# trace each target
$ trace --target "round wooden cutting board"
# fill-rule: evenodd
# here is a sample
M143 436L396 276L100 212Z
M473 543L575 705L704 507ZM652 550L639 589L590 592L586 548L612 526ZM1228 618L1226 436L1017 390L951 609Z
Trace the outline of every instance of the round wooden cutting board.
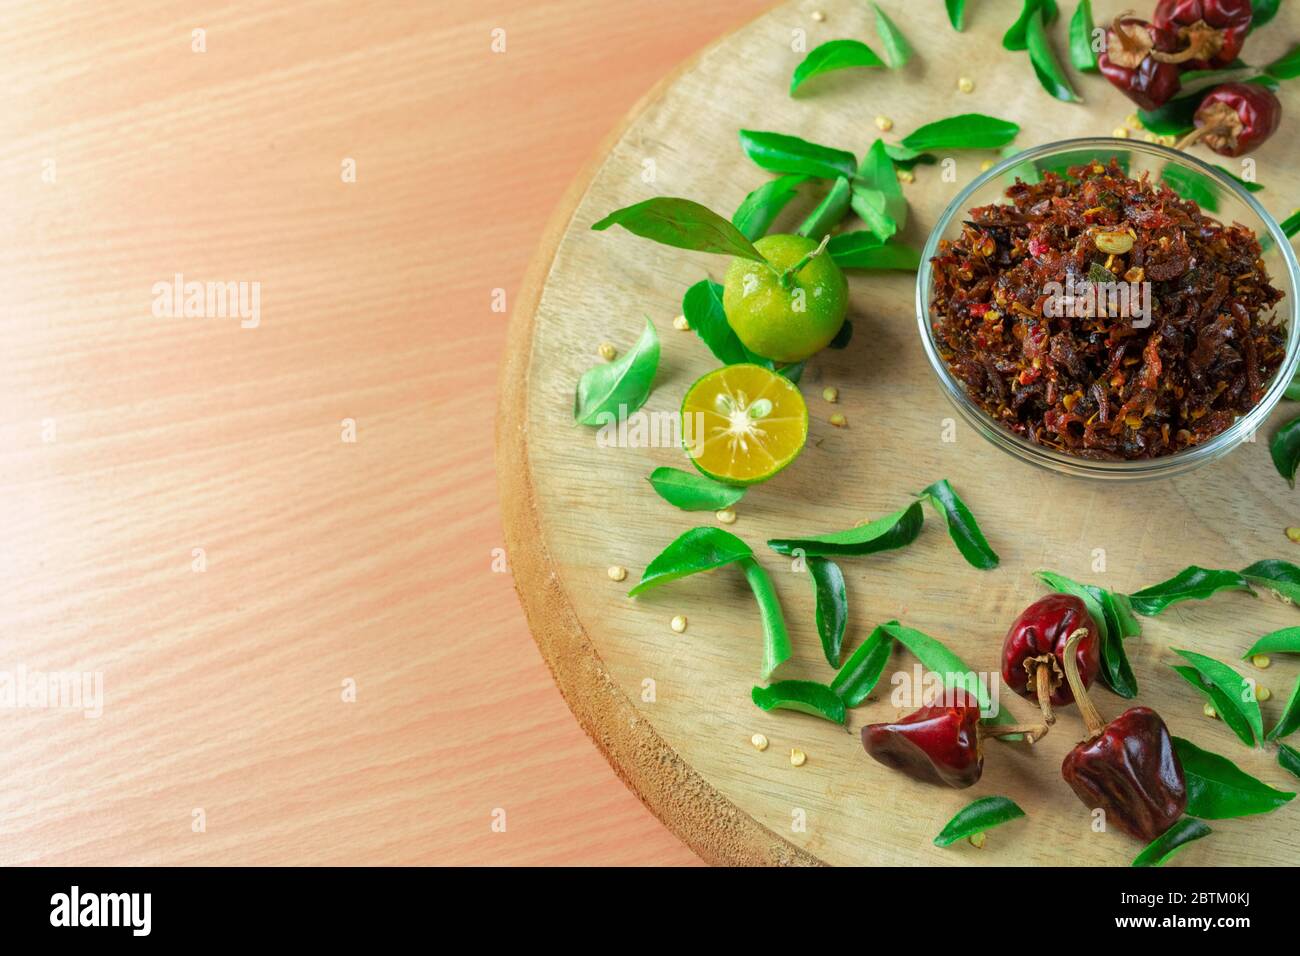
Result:
M533 632L571 709L626 783L705 860L730 863L1127 865L1141 847L1118 832L1093 833L1089 814L1060 777L1060 761L1083 733L1075 707L1039 745L989 743L981 782L963 792L919 785L867 758L858 739L862 725L895 717L888 676L916 662L897 650L873 700L850 712L847 728L789 711L761 712L749 698L760 678L761 630L756 606L735 567L683 579L631 600L625 594L651 559L682 531L716 518L677 510L655 496L645 477L657 466L690 467L676 447L600 447L595 430L572 423L574 386L603 341L630 348L650 316L662 339L662 360L646 412L673 413L690 383L717 363L696 335L672 327L685 288L704 277L722 278L724 258L661 247L623 231L591 232L590 225L614 209L660 194L693 198L726 215L767 177L738 147L738 128L779 131L861 154L877 136L876 115L893 119L892 139L949 114L976 111L1015 120L1022 147L1067 137L1110 134L1133 106L1097 75L1076 79L1085 105L1060 104L1038 86L1027 58L1000 48L1016 5L973 0L965 33L954 32L938 2L881 2L918 51L904 71L848 70L812 81L798 100L786 92L801 49L851 36L880 49L869 6L859 0L814 0L784 4L703 52L641 102L574 186L544 240L515 308L504 376L497 459L512 571ZM1183 478L1117 486L1056 476L1013 461L959 421L933 377L917 337L913 274L851 273L853 342L812 360L801 384L812 417L808 446L791 469L746 493L731 530L747 541L776 581L796 652L775 677L828 682L833 673L821 655L810 579L764 545L767 539L838 530L896 510L921 488L945 476L970 505L1003 563L991 572L967 566L932 513L918 541L904 550L843 561L851 610L846 655L879 623L893 618L942 640L976 670L995 672L1005 629L1023 607L1046 592L1031 573L1041 567L1127 593L1164 579L1190 564L1237 569L1264 557L1300 560L1283 529L1300 523L1300 507L1269 461L1266 436ZM1296 789L1271 747L1253 751L1202 712L1202 700L1170 669L1181 646L1233 663L1259 635L1300 621L1300 611L1269 597L1228 594L1173 607L1127 644L1144 703L1162 713L1173 733L1226 756L1273 786ZM1269 815L1214 822L1214 834L1182 851L1175 864L1300 864L1300 804ZM1254 154L1263 203L1280 219L1300 197L1290 146L1300 119L1300 83L1282 86L1288 116L1279 135ZM944 206L992 154L955 153L955 177L923 165L905 190L912 211L903 239L919 248ZM956 811L978 796L1009 795L1028 816L991 832L986 847L935 848L932 838ZM1285 3L1278 18L1249 39L1244 57L1259 64L1284 53L1300 33L1300 6ZM1271 727L1300 672L1294 659L1277 658L1267 671L1239 665L1273 692L1263 711ZM802 196L773 230L791 230L812 205ZM1007 691L1001 699L1018 718L1032 719L1037 709ZM1100 690L1095 701L1108 719L1127 704ZM1118 12L1121 4L1096 0L1098 23ZM610 564L629 568L628 580L615 584L605 573ZM683 635L668 626L677 613L690 619ZM839 387L838 406L821 399L826 385ZM756 731L772 742L763 753L749 743ZM962 74L976 81L973 94L956 91ZM1275 413L1271 426L1298 412L1291 404ZM794 746L808 754L804 766L791 765ZM1064 60L1064 23L1052 29ZM847 428L828 424L835 410L847 416Z

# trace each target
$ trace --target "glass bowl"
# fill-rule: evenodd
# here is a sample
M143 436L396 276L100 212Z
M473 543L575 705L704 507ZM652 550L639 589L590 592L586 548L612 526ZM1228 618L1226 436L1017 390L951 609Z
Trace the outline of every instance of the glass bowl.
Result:
M1254 434L1279 402L1300 361L1300 266L1286 236L1272 217L1240 183L1220 169L1181 152L1159 145L1111 138L1080 138L1047 144L1012 155L980 175L953 199L928 237L917 279L916 306L922 344L942 387L963 418L990 442L1022 461L1073 476L1117 480L1151 479L1181 474L1225 454ZM1171 455L1152 459L1108 461L1079 458L1034 443L1005 429L970 398L963 383L954 376L936 347L928 314L932 281L930 259L936 255L939 241L958 237L969 208L1008 201L1003 193L1019 173L1023 179L1030 168L1039 171L1083 164L1095 159L1107 162L1115 156L1133 177L1148 170L1152 182L1159 182L1167 166L1181 196L1198 200L1206 214L1224 222L1236 222L1253 230L1260 241L1264 263L1273 284L1286 294L1276 307L1277 318L1287 322L1286 357L1260 404L1207 442Z

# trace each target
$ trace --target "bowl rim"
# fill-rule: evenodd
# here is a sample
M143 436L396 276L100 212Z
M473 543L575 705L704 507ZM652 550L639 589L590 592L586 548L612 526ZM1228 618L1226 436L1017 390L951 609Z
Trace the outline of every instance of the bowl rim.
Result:
M1010 155L976 177L951 200L932 229L923 250L917 276L915 301L920 334L928 360L951 402L968 422L989 441L1021 460L1052 470L1082 477L1138 479L1164 477L1182 473L1221 456L1252 436L1280 401L1300 362L1300 267L1290 241L1274 218L1240 183L1215 166L1183 152L1162 145L1112 137L1085 137L1054 141ZM1233 194L1258 217L1273 243L1278 247L1289 273L1290 308L1285 358L1262 400L1225 430L1203 444L1160 458L1128 460L1095 460L1069 455L1034 443L1007 430L972 400L963 385L950 371L934 343L928 315L932 273L931 263L943 234L956 215L964 212L971 197L983 186L1020 164L1061 153L1091 149L1135 151L1150 154L1200 172Z

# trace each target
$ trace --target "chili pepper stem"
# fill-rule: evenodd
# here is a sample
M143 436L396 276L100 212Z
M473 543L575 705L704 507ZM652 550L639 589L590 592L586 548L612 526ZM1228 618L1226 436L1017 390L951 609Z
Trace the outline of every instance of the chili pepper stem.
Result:
M1124 20L1136 16L1135 10L1126 10L1113 17L1111 31L1118 44L1119 49L1108 49L1108 54L1112 60L1129 69L1136 69L1153 45L1149 35L1142 31L1148 40L1145 46L1125 27Z
M789 289L793 284L793 277L813 259L824 251L831 237L828 232L817 247L805 255L793 265L780 274L779 281L782 288Z
M1055 688L1054 684L1051 679L1053 670L1050 657L1039 658L1038 665L1031 670L1030 675L1034 682L1037 698L1044 721L1049 726L1054 725L1056 719L1051 704L1051 696Z
M1173 148L1180 150L1184 150L1193 145L1206 135L1213 132L1223 132L1222 128L1206 126L1198 127L1178 141Z
M1240 119L1230 108L1225 111L1217 111L1216 116L1218 122L1208 122L1203 126L1198 126L1184 137L1174 144L1175 150L1183 150L1198 143L1206 137L1229 137L1240 130L1232 130L1232 120L1237 120L1240 127Z
M1070 634L1064 649L1064 662L1066 678L1075 700L1078 705L1090 738L1097 736L1104 730L1105 724L1099 712L1089 697L1079 671L1076 652L1079 643L1089 632L1089 628L1079 628Z
M1048 733L1048 726L1040 724L1026 724L1004 725L989 727L980 723L977 733L983 738L1012 736L1023 733L1031 745L1036 742Z
M1188 39L1189 46L1175 54L1170 54L1154 49L1148 54L1158 62L1176 64L1195 59L1211 59L1223 48L1223 32L1211 27L1202 20L1180 30L1180 35Z

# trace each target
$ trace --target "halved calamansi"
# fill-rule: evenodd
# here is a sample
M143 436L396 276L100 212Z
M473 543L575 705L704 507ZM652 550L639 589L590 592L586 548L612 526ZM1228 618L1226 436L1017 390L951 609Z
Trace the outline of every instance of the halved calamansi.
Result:
M808 411L798 388L784 376L756 364L735 364L716 369L697 380L686 393L682 407L682 441L695 467L705 475L731 485L748 485L767 480L792 462L802 452L808 433Z

